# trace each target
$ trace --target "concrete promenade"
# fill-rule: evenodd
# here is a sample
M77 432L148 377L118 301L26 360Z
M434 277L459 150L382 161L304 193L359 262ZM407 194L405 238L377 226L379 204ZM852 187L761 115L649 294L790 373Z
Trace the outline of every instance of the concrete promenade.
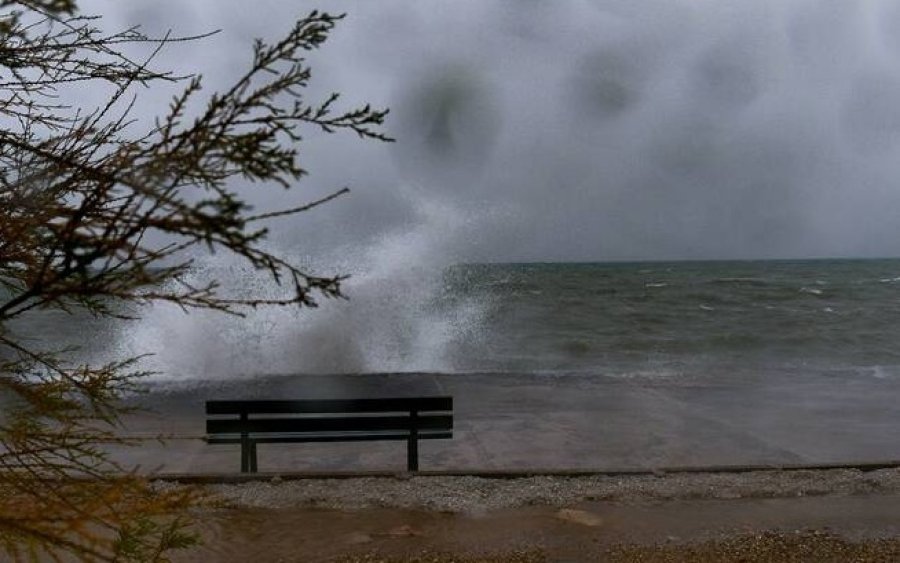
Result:
M172 437L164 445L149 439L140 447L114 452L115 457L145 470L169 473L223 473L239 471L239 446L204 444L205 399L281 399L423 395L450 395L454 397L455 438L420 442L420 467L424 470L571 470L648 469L677 466L760 465L853 463L900 459L900 380L807 375L778 383L765 379L733 381L712 378L623 380L603 377L476 374L387 374L350 376L277 376L160 388L134 401L152 411L127 417L122 434L149 438L161 433ZM354 443L259 445L260 472L404 470L406 457L404 442L360 442Z

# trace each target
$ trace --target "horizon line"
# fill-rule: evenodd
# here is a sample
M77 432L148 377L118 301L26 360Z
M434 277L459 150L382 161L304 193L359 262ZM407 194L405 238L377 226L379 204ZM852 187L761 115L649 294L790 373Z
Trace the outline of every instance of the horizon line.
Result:
M462 262L451 264L456 266L463 265L547 265L570 264L659 264L692 263L779 262L817 262L856 261L881 261L900 260L900 256L858 257L835 256L833 257L806 257L784 258L684 258L664 259L660 258L646 259L568 260L540 260L484 261Z

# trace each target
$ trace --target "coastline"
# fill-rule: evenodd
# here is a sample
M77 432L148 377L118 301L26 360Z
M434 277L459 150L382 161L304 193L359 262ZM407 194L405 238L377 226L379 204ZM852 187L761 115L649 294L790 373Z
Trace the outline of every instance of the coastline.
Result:
M283 479L278 476L236 484L224 483L202 485L213 496L215 505L236 508L293 508L300 507L342 510L358 510L381 508L435 511L445 513L473 514L539 505L560 506L586 501L625 503L669 501L797 498L823 496L900 495L900 467L867 471L852 469L806 470L769 470L737 472L606 475L572 477L545 475L520 478L489 478L473 476L430 476L402 475L390 477ZM185 486L177 482L155 481L158 488Z

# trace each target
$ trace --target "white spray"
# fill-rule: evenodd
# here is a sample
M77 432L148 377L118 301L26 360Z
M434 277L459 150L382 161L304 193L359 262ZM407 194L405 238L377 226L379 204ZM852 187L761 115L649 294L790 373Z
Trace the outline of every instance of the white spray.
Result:
M248 311L245 318L211 311L193 311L187 314L176 306L161 303L144 309L138 321L123 323L112 352L117 358L149 353L154 354L144 359L141 367L157 372L156 378L167 381L232 378L277 373L354 373L430 371L443 372L456 370L455 345L476 333L488 305L473 298L455 296L448 306L444 275L452 249L463 237L470 219L431 198L414 200L415 224L383 235L371 243L355 248L338 249L322 259L287 255L291 259L311 263L316 272L336 272L350 275L343 288L348 299L320 300L320 308L274 307ZM229 294L271 299L285 293L270 278L232 257L219 253L202 258L191 273L197 282L216 276Z

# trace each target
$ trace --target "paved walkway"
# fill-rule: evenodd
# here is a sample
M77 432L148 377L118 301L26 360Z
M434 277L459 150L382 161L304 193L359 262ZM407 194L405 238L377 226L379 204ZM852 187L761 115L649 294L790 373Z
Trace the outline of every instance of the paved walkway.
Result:
M834 463L900 459L900 407L900 380L870 378L808 377L780 383L761 379L726 382L710 380L623 380L582 376L451 375L407 374L352 376L281 376L249 381L216 382L179 389L157 390L139 400L155 412L127 418L123 432L133 436L173 435L164 446L149 440L144 446L115 454L146 469L177 473L238 471L238 446L208 446L200 439L204 432L204 403L205 399L363 397L441 394L454 396L455 438L420 443L420 467L425 470L607 469L718 465ZM259 471L342 470L404 470L406 445L401 442L263 445L259 446Z

